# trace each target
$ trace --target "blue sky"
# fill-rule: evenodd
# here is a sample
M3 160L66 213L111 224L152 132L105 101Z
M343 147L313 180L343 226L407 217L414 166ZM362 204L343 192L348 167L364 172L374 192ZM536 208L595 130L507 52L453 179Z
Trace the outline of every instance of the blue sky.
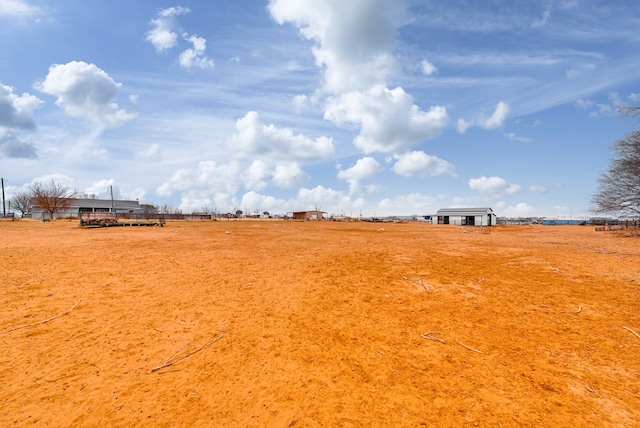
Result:
M173 206L187 212L208 210L282 213L318 208L329 213L366 216L431 214L443 207L490 206L500 216L579 217L589 215L590 196L597 188L597 176L608 167L611 144L631 130L635 124L615 114L619 104L640 105L640 16L637 1L575 0L522 1L426 0L197 0L147 2L124 0L0 0L0 176L4 177L7 198L35 182L55 181L106 199L112 186L116 198Z

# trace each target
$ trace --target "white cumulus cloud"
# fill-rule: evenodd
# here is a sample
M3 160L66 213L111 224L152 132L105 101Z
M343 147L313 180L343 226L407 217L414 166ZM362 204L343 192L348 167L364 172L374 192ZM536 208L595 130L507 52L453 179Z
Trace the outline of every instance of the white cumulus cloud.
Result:
M258 159L252 162L250 166L246 169L242 175L244 186L246 189L260 190L268 186L268 179L271 174L268 164L264 160Z
M294 188L303 184L306 182L308 177L301 167L297 162L288 162L290 163L277 164L273 172L271 182L274 186L282 188Z
M252 213L262 214L264 211L281 213L289 208L289 202L285 200L274 198L276 197L260 194L254 191L249 191L243 195L240 202L240 206L247 214Z
M56 64L49 67L49 72L44 81L36 86L40 91L57 97L56 104L64 109L67 114L74 117L87 118L98 124L108 127L118 126L132 119L136 115L119 107L115 100L121 87L121 83L116 83L107 73L94 64L90 64L80 61L72 61L66 64Z
M423 111L413 102L413 98L400 87L391 90L379 84L364 92L351 92L330 99L327 104L324 117L338 125L353 124L360 126L360 132L353 144L365 153L402 151L421 140L432 138L440 134L448 122L448 116L445 108L436 106L427 111Z
M431 63L427 60L422 60L420 64L421 72L427 76L429 76L437 72L437 68Z
M383 170L383 166L376 160L372 157L367 156L360 159L350 168L344 170L340 170L337 175L339 179L344 180L349 183L350 189L350 193L362 193L377 190L376 186L372 187L361 186L360 181L371 178Z
M246 189L255 190L261 190L268 186L272 186L282 188L293 188L301 185L307 180L307 176L301 167L297 162L286 162L275 165L271 165L260 159L256 159L249 166L242 174L243 184Z
M178 34L170 28L172 27L171 17L184 14L191 12L188 8L178 6L164 9L159 11L156 18L152 19L150 23L151 29L147 32L146 39L148 41L154 46L157 52L163 52L172 48L177 45Z
M111 199L111 191L113 191L113 195L114 199L122 199L118 186L114 186L115 180L113 179L103 179L92 183L83 189L86 195L94 197L100 199Z
M296 207L295 210L310 210L316 208L323 211L336 213L347 212L360 209L365 205L365 201L361 198L354 199L340 191L319 185L311 189L305 188L299 189L297 195L295 203Z
M236 122L236 133L229 139L229 144L239 157L248 157L259 156L274 160L314 160L327 158L333 154L334 150L332 139L324 136L319 137L314 140L304 135L296 134L289 128L279 128L272 124L266 125L262 123L257 112L251 111Z
M401 71L393 51L396 41L396 27L405 13L405 2L392 0L270 0L268 9L275 21L281 24L289 23L297 27L301 36L315 43L312 50L317 66L323 71L324 83L320 92L327 97L324 117L338 125L356 126L360 130L352 143L365 153L404 151L412 144L438 135L448 121L446 109L437 105L424 112L401 87L388 89L388 80L395 77ZM423 71L435 72L435 66L432 70L424 63Z
M162 53L176 47L179 43L179 38L173 21L173 17L190 13L190 9L185 7L178 6L159 10L155 18L150 21L151 28L147 33L146 40L152 44L158 53ZM214 67L214 61L205 55L206 47L206 39L200 36L183 33L182 39L191 44L191 48L184 49L178 57L178 64L183 68L190 69L195 68L206 69L210 69Z
M371 178L383 169L382 165L372 157L364 157L357 160L355 164L350 168L344 170L340 170L337 177L344 180L355 180L359 181L365 179Z
M482 177L468 180L468 185L470 189L495 197L506 196L510 196L520 192L522 188L520 185L508 183L505 179L496 176L488 177L482 176Z
M420 177L437 176L447 174L456 177L453 165L445 160L428 154L422 151L413 151L402 154L397 154L392 156L397 160L392 169L396 174L409 177L416 175Z
M185 50L179 55L179 64L184 68L198 68L205 69L214 67L214 61L211 59L205 56L206 44L206 39L196 36L189 36L185 33L183 36L184 39L192 43L193 47Z
M495 209L499 216L503 216L511 218L525 217L529 217L536 216L536 212L538 211L535 207L523 202L518 203L514 206L510 206L504 203L505 202L501 202L496 205Z
M404 13L404 5L402 1L388 0L270 0L268 9L275 21L281 24L290 23L296 26L303 37L316 43L313 50L317 65L324 69L325 90L332 93L341 93L354 90L362 90L385 81L397 68L396 61L390 53L395 41L394 19Z
M393 198L386 198L381 200L378 204L378 215L426 215L435 213L438 209L443 207L438 205L439 199L434 197L420 194L415 192L404 195L399 195Z
M19 96L13 92L14 90L11 86L7 86L0 83L0 127L15 129L34 129L36 125L32 115L33 111L41 106L43 102L35 96L27 93L24 93Z
M208 160L199 162L197 170L188 169L190 168L179 169L164 183L155 192L160 196L167 197L178 191L182 191L184 196L192 195L196 192L203 192L207 194L211 194L218 193L228 195L234 195L240 186L240 181L239 166L235 161L228 164L218 164L214 161Z

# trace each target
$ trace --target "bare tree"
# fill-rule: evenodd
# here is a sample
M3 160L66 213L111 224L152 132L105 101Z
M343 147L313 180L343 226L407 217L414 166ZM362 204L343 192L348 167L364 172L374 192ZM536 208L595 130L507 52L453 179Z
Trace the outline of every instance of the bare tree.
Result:
M49 215L49 219L53 219L56 213L71 207L72 199L77 193L68 187L51 180L49 184L35 183L30 187L32 199L31 200L32 206L40 208Z
M15 210L20 211L23 217L31 212L31 207L32 193L27 191L19 191L12 197L11 202L12 205Z
M592 211L596 213L615 213L621 216L627 216L635 218L640 217L640 130L635 130L613 144L612 149L614 156L610 161L608 171L601 173L599 180L599 189L592 197ZM640 107L628 107L620 110L629 116L639 115Z
M169 204L164 204L158 208L158 212L162 214L182 214L182 210Z
M155 205L151 204L143 204L145 203L139 205L142 210L142 212L146 219L148 219L153 216L153 217L157 216L158 212L158 208Z
M633 117L637 118L640 117L640 106L638 106L622 105L618 107L618 113L628 117Z

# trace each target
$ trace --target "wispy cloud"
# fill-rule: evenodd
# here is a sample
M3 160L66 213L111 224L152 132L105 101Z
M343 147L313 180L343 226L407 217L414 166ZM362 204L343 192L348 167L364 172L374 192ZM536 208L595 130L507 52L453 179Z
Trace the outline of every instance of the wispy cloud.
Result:
M463 134L471 127L476 126L486 130L493 130L501 128L503 126L509 112L509 107L507 103L500 101L491 115L487 117L482 113L479 114L470 120L459 119L457 123L457 129L459 133Z
M0 17L4 16L9 17L15 17L28 16L33 15L40 12L40 8L24 0L0 0Z

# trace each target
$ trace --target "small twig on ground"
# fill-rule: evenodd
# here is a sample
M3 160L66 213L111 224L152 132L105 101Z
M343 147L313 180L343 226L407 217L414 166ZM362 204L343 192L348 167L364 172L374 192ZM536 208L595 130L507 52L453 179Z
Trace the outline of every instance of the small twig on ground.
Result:
M581 312L582 310L582 306L579 306L578 310L574 312L577 314Z
M630 328L625 326L621 327L629 331L639 338L640 340L640 335Z
M443 339L433 336L437 334L442 334L439 332L426 332L428 333L421 334L421 336L422 338L431 340L439 342L444 344L447 343Z
M165 364L172 358L180 352L185 348L192 342L190 341L189 341L179 349L168 357L167 358L164 362L163 365Z
M431 287L423 282L421 278L414 279L406 277L404 277L402 278L406 281L410 281L417 282L424 288L426 292L429 292L431 289Z
M586 388L591 392L593 393L597 393L597 391L594 387L587 383L586 385L585 383Z
M25 325L19 326L2 331L0 331L0 334L2 334L14 331L20 329L34 326L46 323L55 319L59 317L67 314L73 310L79 303L84 298L80 298L72 307L67 310L52 317L41 321Z
M187 354L172 361L169 361L170 359L185 348L190 342L186 344L181 348L166 359L164 363L154 368L150 371L154 372L169 366L173 365L190 356L200 351L205 349L213 344L219 340L227 332L223 330L220 330L220 334L215 338L209 342L197 349Z
M548 264L549 268L553 270L559 272L563 272L558 268L553 267L549 262Z
M482 354L483 352L479 350L472 348L462 343L455 339L454 339L457 343L467 349L477 353L481 353Z

